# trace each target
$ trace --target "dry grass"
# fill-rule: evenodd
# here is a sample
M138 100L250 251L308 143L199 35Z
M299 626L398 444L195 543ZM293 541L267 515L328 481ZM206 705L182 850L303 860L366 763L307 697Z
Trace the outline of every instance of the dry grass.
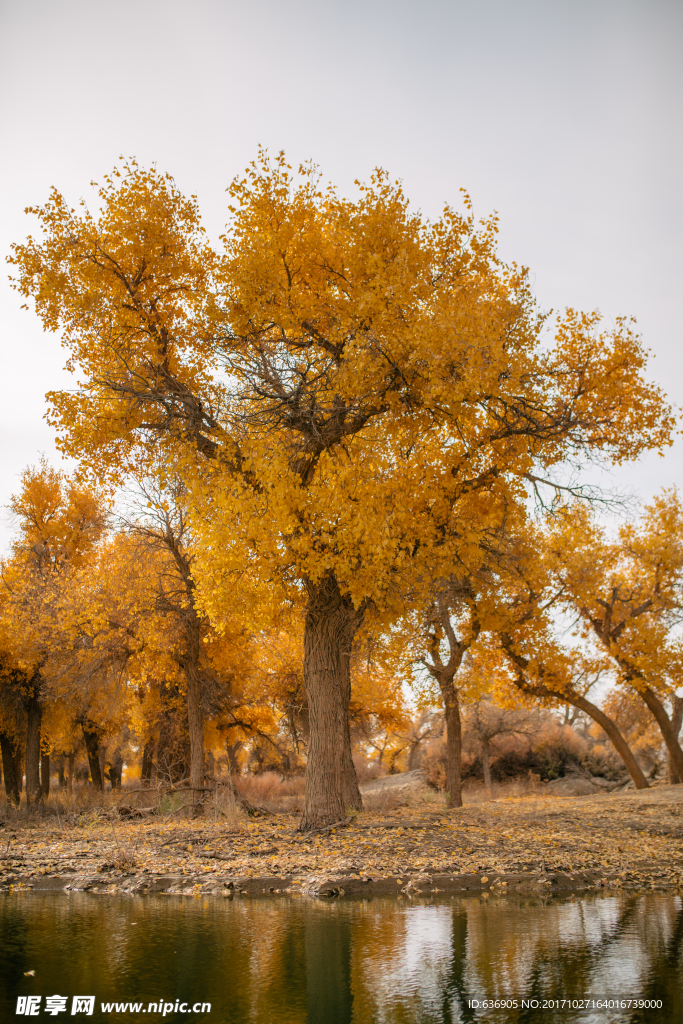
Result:
M189 809L190 797L187 792L169 790L163 786L146 788L141 791L137 783L116 791L97 791L87 784L75 788L71 795L61 790L51 792L47 799L31 808L26 807L24 792L18 809L9 804L2 793L0 797L0 817L7 823L53 822L59 824L84 823L103 819L117 820L124 817L134 820L149 817L158 817L168 819L185 816ZM203 817L208 819L238 821L244 816L234 793L229 785L218 785L214 791L205 795Z
M262 774L241 776L234 781L239 793L255 806L264 808L272 813L299 813L303 808L305 781L303 776L283 777L274 772L266 772Z
M323 833L300 834L295 814L243 816L237 825L226 829L224 821L207 817L191 821L156 816L142 820L102 819L93 814L59 826L55 817L25 816L5 832L0 857L0 888L29 886L60 889L75 882L101 892L131 891L130 871L138 870L139 891L146 891L154 878L171 878L160 891L200 891L216 891L229 881L283 878L291 877L308 886L310 879L342 879L367 895L366 880L382 881L394 893L396 881L410 875L468 879L477 887L496 878L526 879L527 889L546 883L552 888L561 876L563 888L607 885L637 891L654 889L683 892L683 786L664 786L642 792L604 793L578 798L557 798L540 788L538 795L474 803L453 811L406 807L379 815L368 810L352 817L347 826Z
M88 785L78 786L71 795L61 791L52 791L47 800L28 813L23 798L20 810L13 809L0 795L0 816L7 822L46 819L67 823L80 819L119 818L119 809L130 809L132 818L138 818L141 813L168 819L185 817L189 809L187 793L152 787L141 792L136 784L118 791L99 792ZM305 781L302 776L284 777L274 772L238 776L234 781L236 792L257 809L273 814L299 814L303 808ZM427 785L398 792L391 789L363 794L364 809L375 814L389 814L401 807L438 811L446 806L445 793ZM532 796L541 793L543 788L537 775L528 776L493 784L490 794L478 780L466 780L463 789L463 801L465 805ZM205 797L203 818L210 820L238 823L243 820L245 813L229 782L220 783Z
M489 793L483 783L476 781L468 781L463 787L463 804L476 804L485 802L538 796L542 791L542 786L538 775L531 775L498 783L494 782Z

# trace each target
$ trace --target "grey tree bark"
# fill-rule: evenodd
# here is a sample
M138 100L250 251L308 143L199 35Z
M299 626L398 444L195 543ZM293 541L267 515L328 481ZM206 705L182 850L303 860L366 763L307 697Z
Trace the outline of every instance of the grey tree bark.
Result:
M671 698L672 706L671 722L674 733L678 740L683 724L683 697L673 694ZM683 776L678 771L674 760L670 752L667 749L668 784L680 784L683 780Z
M525 674L529 664L528 660L514 650L514 645L510 637L503 633L502 638L503 648L517 670L516 684L523 692L542 697L549 697L563 703L569 703L587 714L600 725L610 739L622 760L637 789L647 789L649 785L627 742L614 722L599 708L582 695L556 690L546 684L532 682L527 679Z
M205 779L204 722L201 681L198 670L198 649L195 657L188 658L185 666L187 682L186 698L187 706L190 743L190 785L192 792L191 798L193 814L196 816L202 813L203 791Z
M40 762L40 780L42 797L45 799L49 796L50 788L50 757L49 753L41 753Z
M439 685L444 708L446 731L446 800L449 807L462 807L462 730L458 689L454 682L466 653L479 636L480 628L473 592L469 581L453 580L442 592L432 606L427 625L427 635L430 648L429 655L431 660L423 659L423 664ZM458 606L468 608L470 621L469 633L457 639L451 620L452 609ZM445 641L448 647L448 657L445 662L441 655L441 645Z
M492 792L492 785L490 759L490 746L488 736L482 735L480 739L482 750L482 765L485 788L489 794Z
M39 805L42 800L42 791L39 772L40 760L42 709L38 691L39 685L38 681L34 680L30 695L26 703L27 723L25 761L26 765L26 798L27 806Z
M70 796L73 791L74 765L75 755L73 751L67 755L67 792Z
M446 728L446 789L447 807L462 807L462 731L458 690L451 682L444 682L441 686L441 690L444 708Z
M99 735L93 728L85 723L81 723L88 759L90 771L91 781L95 789L101 791L103 790L103 781L101 771L99 753Z
M144 745L141 769L141 782L148 783L152 782L152 777L154 765L153 760L154 754L155 740L152 738Z
M644 686L637 691L655 718L662 734L673 767L679 779L683 778L683 750L680 745L677 734L661 700L650 687Z
M20 792L19 792L15 741L12 737L4 732L0 732L0 748L2 759L2 766L6 797L9 805L18 808L20 803Z
M309 582L304 637L304 682L308 701L310 728L304 807L300 828L306 830L344 819L349 809L362 809L362 802L352 758L349 719L351 688L350 663L352 643L363 618L363 611L355 610L350 600L342 596L336 580L331 574L316 583Z

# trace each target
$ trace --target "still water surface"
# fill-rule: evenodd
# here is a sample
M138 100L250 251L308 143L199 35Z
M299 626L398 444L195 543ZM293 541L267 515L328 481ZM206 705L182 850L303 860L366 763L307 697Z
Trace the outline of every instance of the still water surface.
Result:
M0 896L0 1021L29 1020L16 1014L18 996L41 995L39 1020L99 1021L237 1024L436 1024L443 1022L620 1022L683 1023L683 900L673 895L619 895L573 898L453 897L412 900L385 899L320 901L304 898L256 898L98 897L76 892L68 895L10 894ZM662 999L663 1008L638 1011L523 1009L520 1000L589 997ZM473 1000L502 998L518 1000L518 1007L496 1012L471 1005ZM96 995L94 1015L71 1014L73 995ZM46 1014L45 996L69 996L65 1012ZM141 1003L141 1009L103 1013L102 1002ZM211 1012L175 1012L177 1004L211 1003ZM165 1017L149 1004L167 1004Z

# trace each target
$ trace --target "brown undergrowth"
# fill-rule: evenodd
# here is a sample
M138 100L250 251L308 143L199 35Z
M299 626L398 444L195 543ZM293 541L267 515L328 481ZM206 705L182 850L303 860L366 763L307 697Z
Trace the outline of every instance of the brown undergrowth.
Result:
M372 881L419 878L475 879L479 887L525 878L549 885L561 875L564 887L610 886L632 890L656 888L683 891L683 786L661 786L651 790L565 799L539 794L469 804L452 811L426 804L400 807L383 814L368 810L350 817L343 826L306 835L297 832L297 818L291 814L267 814L253 818L234 807L231 814L179 821L173 816L122 820L111 807L83 811L75 816L4 814L0 831L0 886L43 886L51 878L55 886L120 891L133 874L149 890L154 878L185 879L194 886L228 884L227 880L281 879L284 886L303 885L306 879L332 879Z

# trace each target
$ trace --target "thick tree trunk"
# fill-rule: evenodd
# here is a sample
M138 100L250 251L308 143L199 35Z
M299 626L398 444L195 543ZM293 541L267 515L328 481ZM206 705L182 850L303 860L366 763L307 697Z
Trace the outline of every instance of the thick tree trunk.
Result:
M308 603L305 620L304 649L304 680L308 702L310 730L304 808L300 829L307 830L342 820L350 809L362 809L362 802L352 759L349 720L350 684L350 659L353 640L364 614L354 609L352 603L341 595L337 582L332 576L326 576L316 584L308 584Z
M59 789L63 791L66 787L66 781L64 771L64 755L60 755L57 761L57 765L58 781Z
M168 526L164 540L172 554L184 583L189 605L184 627L186 644L184 655L178 662L184 671L186 682L186 697L190 750L190 783L192 810L193 817L203 813L205 773L204 722L200 663L200 655L202 623L195 606L195 584L192 576L191 559L182 547L181 536L175 536Z
M488 736L481 737L482 757L482 765L485 788L490 795L492 792L492 785L490 761L490 746Z
M408 763L408 771L416 770L420 764L420 747L421 741L416 741L410 744Z
M19 807L20 801L15 744L12 738L4 732L0 732L0 746L5 789L7 801L10 806Z
M154 754L155 740L150 738L144 746L141 769L141 783L151 783L154 764L153 760Z
M674 694L671 698L672 704L672 712L671 717L672 727L675 735L678 739L683 723L683 698ZM667 749L668 780L669 784L680 784L683 780L683 776L676 770L676 766L670 752Z
M351 650L354 638L360 623L353 628L353 633L341 653L341 661L343 685L342 696L342 704L345 709L344 722L344 748L342 754L342 778L344 807L361 810L363 805L353 761L349 713L351 697Z
M193 808L193 813L196 817L202 813L203 790L205 779L205 761L202 693L201 684L195 664L186 671L187 679L187 691L186 695L190 744L190 786L192 791L191 800Z
M49 796L50 788L50 757L49 753L41 753L40 762L40 782L42 795L44 799Z
M33 689L26 706L27 714L27 733L25 758L26 764L26 798L27 806L38 804L42 801L42 793L39 770L41 737L42 707L37 694L37 684L34 683Z
M70 796L73 791L74 765L75 755L72 751L67 758L67 792Z
M99 736L95 731L82 724L82 729L89 763L91 780L95 789L103 791L103 781L100 767L99 750Z
M185 710L176 707L177 686L164 684L161 690L168 705L159 717L155 764L157 780L175 784L189 780L191 756L187 708L187 694L184 698Z
M673 725L662 703L656 694L648 686L637 691L655 718L663 737L674 768L679 778L683 778L683 752Z
M104 783L106 776L105 766L106 760L106 745L100 742L98 751L98 755L100 770L100 776L102 780L102 787L104 790Z
M459 701L457 688L452 683L442 682L441 689L444 706L446 729L446 798L448 807L462 807L462 780L461 776L462 736Z
M120 790L122 781L123 759L120 748L117 748L112 756L109 773L109 779L113 790Z
M15 760L15 772L19 794L21 795L23 788L23 775L24 753L19 743L18 743L16 748L14 760Z

